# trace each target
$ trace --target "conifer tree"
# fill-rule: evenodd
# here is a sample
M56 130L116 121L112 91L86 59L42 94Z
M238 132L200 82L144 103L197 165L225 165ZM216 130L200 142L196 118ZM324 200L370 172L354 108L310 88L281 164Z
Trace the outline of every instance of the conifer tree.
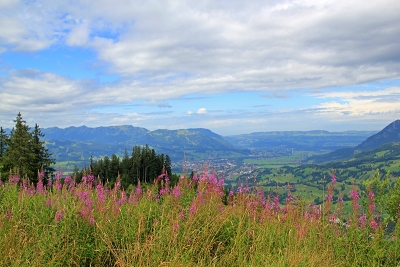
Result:
M8 136L3 128L4 127L0 127L0 166L1 166L3 158L3 156L5 152L7 144L8 138Z
M36 125L34 130L31 132L29 127L23 119L21 113L19 113L14 121L16 126L11 131L10 135L7 141L7 146L3 156L3 170L6 171L12 170L17 172L21 177L26 176L33 182L37 182L37 172L42 169L48 172L52 172L51 164L55 163L55 160L50 158L51 156L46 148L44 142L40 139L45 136L41 131L38 125Z
M11 130L10 137L8 141L8 145L4 155L4 164L3 169L8 170L14 170L18 172L20 176L26 175L33 176L33 174L30 169L30 163L34 161L33 151L31 151L32 142L32 138L29 127L26 123L26 121L22 119L21 113L18 113L17 117L14 121L16 126Z
M54 168L50 167L53 164L55 164L55 160L51 158L51 155L45 145L45 141L40 140L44 137L44 135L40 128L38 124L35 124L35 127L32 133L32 137L33 139L32 144L32 148L34 155L34 162L33 160L31 169L34 171L39 170L43 170L45 174L49 174L55 171ZM36 181L35 179L31 179L31 180Z

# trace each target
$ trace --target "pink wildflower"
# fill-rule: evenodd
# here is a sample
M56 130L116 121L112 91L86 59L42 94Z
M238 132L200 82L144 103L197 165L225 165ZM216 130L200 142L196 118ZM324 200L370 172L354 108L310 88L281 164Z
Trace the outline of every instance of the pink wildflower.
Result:
M360 197L357 192L357 191L353 189L353 190L350 191L351 198L354 200L358 200Z
M183 220L185 216L185 215L183 211L182 210L179 214L179 215Z
M374 220L370 222L370 227L375 230L376 229L379 227L378 223Z
M193 204L192 204L189 210L191 214L196 214L197 210L196 206Z
M232 197L234 196L234 193L232 189L229 191L229 196Z
M175 189L174 187L172 194L173 192L174 197L177 198L181 196L180 187L178 184L176 187L175 185Z
M359 224L361 228L365 228L367 220L366 216L364 215L362 215L359 219Z
M59 222L62 220L63 216L64 215L60 212L57 212L55 216L56 221Z

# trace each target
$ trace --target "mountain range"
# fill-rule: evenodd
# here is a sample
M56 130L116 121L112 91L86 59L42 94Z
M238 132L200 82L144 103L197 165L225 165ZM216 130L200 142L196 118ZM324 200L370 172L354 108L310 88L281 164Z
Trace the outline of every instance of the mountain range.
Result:
M324 155L320 155L310 159L316 163L352 157L358 151L365 151L369 149L374 149L387 142L400 141L399 137L400 121L395 121L379 132L373 131L359 131L331 132L319 130L313 131L287 131L261 132L231 136L221 136L207 129L200 128L171 130L160 129L152 131L144 128L127 125L91 128L86 126L62 128L54 127L42 129L49 149L58 162L65 161L88 162L90 157L98 158L114 154L122 156L125 150L130 154L133 146L148 145L159 153L168 154L173 161L182 161L184 154L188 160L202 160L212 158L244 158L268 151L273 152L277 155L288 155L294 150L299 150L325 152L331 152Z
M308 159L314 163L320 163L332 161L342 161L353 157L362 158L363 155L367 154L372 151L381 150L386 150L393 144L394 149L396 152L398 147L396 143L400 142L400 120L396 120L388 125L383 129L377 133L367 138L362 142L356 146L336 150L326 154L315 156Z

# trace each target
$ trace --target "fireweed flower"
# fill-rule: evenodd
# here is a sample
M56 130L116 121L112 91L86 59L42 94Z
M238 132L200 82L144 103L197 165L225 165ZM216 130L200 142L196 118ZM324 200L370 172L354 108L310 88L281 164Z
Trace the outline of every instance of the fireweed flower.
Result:
M173 226L173 230L174 232L179 230L179 224L178 223L174 223Z
M191 205L189 210L191 214L196 214L197 210L196 206L194 205L196 204L193 204Z
M363 216L360 216L359 220L359 224L361 228L365 228L366 226L367 219L365 215L361 215Z
M21 180L20 179L18 176L15 175L13 176L8 180L12 183L17 183Z
M183 220L185 216L185 215L183 211L182 210L179 214L179 215Z
M233 197L234 195L234 193L232 189L230 189L229 194L230 197Z
M278 196L275 196L274 199L274 208L275 210L279 210L279 200Z
M370 222L370 227L375 230L376 229L379 227L379 224L374 220Z
M181 196L180 187L178 184L177 187L176 185L172 191L173 194L175 198L177 198Z
M136 190L136 195L140 196L142 193L142 189L139 187L137 187Z
M57 222L60 222L62 220L63 216L64 215L60 212L58 212L55 214L55 218Z
M354 200L358 200L360 197L357 192L357 191L353 189L353 190L350 191L351 198Z
M70 183L71 181L71 176L67 175L64 179L64 183Z

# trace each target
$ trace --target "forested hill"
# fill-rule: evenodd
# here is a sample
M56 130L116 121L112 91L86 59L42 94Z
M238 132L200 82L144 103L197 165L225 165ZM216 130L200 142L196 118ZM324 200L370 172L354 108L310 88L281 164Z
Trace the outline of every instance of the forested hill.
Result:
M248 148L273 150L282 147L299 150L318 151L331 151L344 148L353 147L359 144L372 135L376 133L376 131L356 131L334 132L319 130L315 130L313 131L282 131L260 132L225 137L225 139L229 141L233 144L241 147Z
M63 129L55 127L51 128L43 129L48 146L57 159L62 161L69 160L80 160L87 159L91 156L95 157L101 157L113 153L122 155L125 149L131 152L132 147L138 145L143 146L147 144L159 153L163 153L169 155L173 161L181 161L185 153L188 160L195 159L203 159L209 156L217 157L244 156L248 155L250 151L246 149L236 147L217 134L207 129L198 128L194 129L167 130L161 129L153 131L138 127L124 125L122 126L116 126L89 128L85 126L77 127L70 127Z
M371 136L355 148L357 150L365 151L375 149L387 143L396 142L400 142L400 120L396 120L387 126L381 131Z
M345 148L334 151L324 155L320 155L310 158L314 163L320 163L332 161L343 160L350 158L362 152L366 152L378 149L386 144L400 142L400 120L396 120L377 133L369 137L358 145L350 148Z

